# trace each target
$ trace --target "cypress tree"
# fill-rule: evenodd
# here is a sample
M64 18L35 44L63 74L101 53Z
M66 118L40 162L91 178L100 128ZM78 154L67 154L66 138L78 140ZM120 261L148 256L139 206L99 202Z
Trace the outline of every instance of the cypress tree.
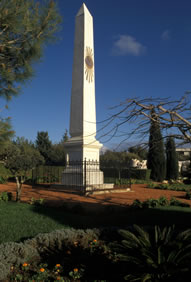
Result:
M151 169L151 179L152 179L159 182L163 181L166 175L166 166L165 153L163 140L160 128L160 124L156 116L154 109L151 110L151 115L152 119L151 120L150 131L149 144L149 148L147 160L147 165L148 169Z
M178 179L178 158L175 147L175 143L173 137L169 137L167 140L166 147L166 166L167 170L166 173L166 177L169 181L171 179L175 180Z

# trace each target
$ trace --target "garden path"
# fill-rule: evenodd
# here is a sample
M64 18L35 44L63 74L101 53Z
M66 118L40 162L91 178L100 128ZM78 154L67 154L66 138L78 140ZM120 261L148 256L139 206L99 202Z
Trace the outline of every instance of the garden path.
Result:
M135 199L139 199L141 201L151 198L158 199L159 197L164 196L168 199L174 197L179 200L191 204L191 200L184 199L186 192L178 191L161 190L153 189L149 189L146 184L133 184L130 192L105 194L85 196L79 195L71 191L62 191L55 188L52 188L47 185L37 186L33 186L24 184L22 189L21 200L23 202L30 202L32 197L36 199L43 198L49 205L58 207L64 204L68 204L72 205L75 204L83 204L83 206L92 207L110 205L118 206L123 207L132 204ZM0 184L0 192L6 191L14 193L12 194L15 199L16 191L16 183L10 182L6 184Z

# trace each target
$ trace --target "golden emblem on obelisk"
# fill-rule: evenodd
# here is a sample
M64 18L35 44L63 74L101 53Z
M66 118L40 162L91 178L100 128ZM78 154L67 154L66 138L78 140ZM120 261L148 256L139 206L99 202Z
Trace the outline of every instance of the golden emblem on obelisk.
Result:
M93 69L94 65L93 60L93 52L91 48L90 47L86 47L86 51L85 64L85 69L86 81L87 79L89 83L93 81L94 70Z

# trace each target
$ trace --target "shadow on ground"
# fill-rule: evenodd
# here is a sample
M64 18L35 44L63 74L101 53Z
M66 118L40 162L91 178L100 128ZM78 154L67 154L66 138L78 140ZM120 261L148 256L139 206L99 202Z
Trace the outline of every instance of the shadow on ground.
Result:
M111 205L113 204L106 205L105 201L101 201L98 203L87 203L82 205L78 202L68 200L68 203L56 208L52 206L33 206L32 208L35 213L42 214L49 217L62 224L68 225L75 228L85 228L108 227L115 227L124 228L133 224L154 226L155 225L166 226L175 225L180 228L191 228L191 209L189 208L166 207L156 208L142 209L132 208L129 206L124 207L119 205Z

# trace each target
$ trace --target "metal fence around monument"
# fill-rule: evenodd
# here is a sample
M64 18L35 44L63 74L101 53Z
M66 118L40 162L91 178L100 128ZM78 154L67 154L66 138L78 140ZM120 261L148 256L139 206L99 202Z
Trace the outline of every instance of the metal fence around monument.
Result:
M61 183L62 179L62 173L65 167L66 166L49 166L45 165L47 166L39 166L33 169L32 172L32 182L34 185L37 184L50 184Z
M60 184L64 185L67 189L76 189L82 192L87 190L87 188L91 189L101 189L101 183L105 183L118 185L122 185L127 187L131 187L131 172L129 167L127 166L120 167L114 164L106 162L99 162L85 159L84 161L71 161L64 166L42 166L35 168L32 172L32 176L33 184ZM99 172L103 172L103 175ZM66 182L66 177L68 179Z
M110 165L106 162L99 162L85 159L84 161L72 161L67 164L63 174L63 183L65 178L69 178L69 187L77 188L81 191L95 190L97 189L101 190L104 184L115 184L119 186L123 185L124 186L130 188L131 186L130 170L129 166L123 166L123 170L120 168L110 164ZM67 186L67 183L64 185ZM103 188L106 189L106 187Z
M72 161L68 162L63 172L62 177L62 184L67 188L76 189L82 191L80 192L85 192L89 187L89 189L94 187L95 188L99 186L103 183L104 179L103 178L103 172L100 171L100 166L99 162L95 161L87 160L86 159L83 161Z

